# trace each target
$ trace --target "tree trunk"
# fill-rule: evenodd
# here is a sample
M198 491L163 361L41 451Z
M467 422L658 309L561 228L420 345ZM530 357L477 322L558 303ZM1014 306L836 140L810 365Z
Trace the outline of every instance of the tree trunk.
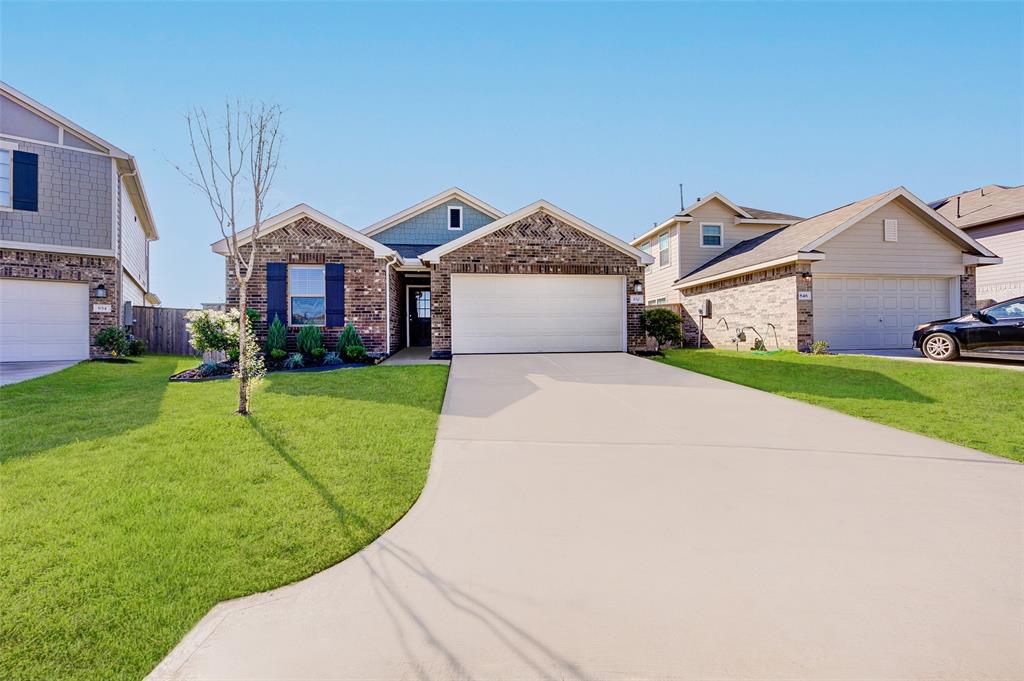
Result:
M239 327L239 401L237 413L241 415L248 415L248 369L247 345L246 282L239 282L239 306L240 312Z

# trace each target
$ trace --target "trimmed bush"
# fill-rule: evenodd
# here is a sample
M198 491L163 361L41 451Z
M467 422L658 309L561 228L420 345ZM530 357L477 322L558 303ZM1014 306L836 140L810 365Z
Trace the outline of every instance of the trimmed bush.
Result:
M267 351L273 358L275 349L284 352L286 349L287 329L276 313L274 318L268 329L266 348Z
M96 334L95 341L96 346L115 357L120 357L128 355L130 350L130 346L128 335L123 327L117 326L110 326L102 329Z
M147 351L148 347L147 342L143 339L132 336L129 342L128 354L132 356L141 356Z
M239 313L237 309L233 309L227 312L222 312L214 310L193 310L186 313L187 327L191 345L197 352L202 353L208 350L228 352L233 347L237 353L239 342Z
M319 360L323 358L327 352L325 348L321 346L313 349L310 354L314 359Z
M314 351L323 347L322 337L322 333L319 327L310 325L305 325L300 330L296 339L296 345L298 350L305 355L313 355Z
M269 351L269 355L273 361L280 361L287 357L288 355L287 351L281 348L274 348Z
M364 343L352 323L350 322L345 327L339 337L337 344L337 350L340 355L345 356L345 348L356 346L363 347Z
M671 343L682 343L681 317L671 309L656 307L644 309L641 319L643 332L656 340L658 353L663 345Z
M368 358L368 353L365 347L360 345L345 347L344 356L347 362L358 363L366 362Z

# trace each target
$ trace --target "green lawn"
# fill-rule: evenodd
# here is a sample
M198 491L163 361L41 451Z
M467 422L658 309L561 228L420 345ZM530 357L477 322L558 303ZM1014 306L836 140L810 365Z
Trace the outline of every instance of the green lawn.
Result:
M725 350L684 350L667 350L664 363L828 408L888 425L1021 461L1024 455L1024 372L948 364L928 363L854 355L813 355L791 352L763 355Z
M127 364L88 362L47 377L0 389L0 679L140 679L217 602L293 582L342 560L370 542L405 513L418 496L425 481L447 377L446 366L378 367L270 376L254 395L254 416L247 419L233 414L237 389L234 380L187 384L167 382L169 374L195 364L195 359L152 356Z

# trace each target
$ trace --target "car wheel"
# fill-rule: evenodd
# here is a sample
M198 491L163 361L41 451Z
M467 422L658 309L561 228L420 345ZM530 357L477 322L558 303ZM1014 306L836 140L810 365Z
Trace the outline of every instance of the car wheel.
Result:
M939 332L929 335L923 341L921 346L923 355L930 359L938 361L947 361L956 359L959 355L959 350L956 342L954 338L948 334Z

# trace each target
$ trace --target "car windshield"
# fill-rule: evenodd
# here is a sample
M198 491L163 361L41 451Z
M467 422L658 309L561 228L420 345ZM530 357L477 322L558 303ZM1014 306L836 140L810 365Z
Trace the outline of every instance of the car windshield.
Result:
M1015 300L985 309L985 313L997 319L1024 319L1024 300Z

